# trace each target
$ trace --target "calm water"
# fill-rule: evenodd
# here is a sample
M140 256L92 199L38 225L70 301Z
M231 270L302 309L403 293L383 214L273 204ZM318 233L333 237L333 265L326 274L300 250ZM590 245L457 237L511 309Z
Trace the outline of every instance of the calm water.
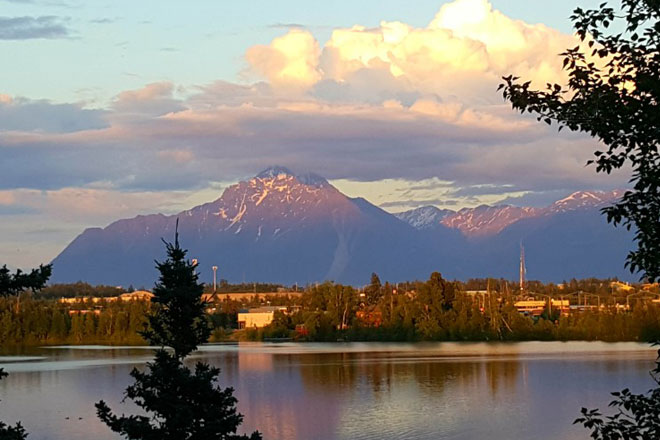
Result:
M259 429L267 440L461 439L509 440L514 439L589 439L587 431L572 424L582 406L605 408L610 399L609 392L628 387L639 393L653 387L648 371L654 366L655 350L643 344L553 343L490 344L279 344L251 344L236 346L208 346L195 356L222 368L221 385L235 387L240 410L245 416L244 431ZM93 403L103 398L117 411L133 412L131 404L120 404L123 390L130 382L129 371L135 366L141 367L152 356L150 349L94 347L60 347L39 349L0 356L0 363L11 375L0 383L0 420L13 422L21 419L30 433L29 439L103 440L118 439L96 420Z

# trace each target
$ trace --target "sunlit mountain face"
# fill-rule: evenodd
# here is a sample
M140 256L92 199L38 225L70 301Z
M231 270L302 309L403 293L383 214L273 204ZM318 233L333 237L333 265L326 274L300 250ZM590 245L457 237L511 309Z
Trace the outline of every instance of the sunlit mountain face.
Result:
M566 212L601 208L619 199L623 194L622 190L606 191L584 191L576 192L565 198L557 201L551 205L543 208L525 207L519 207L507 205L495 206L482 205L475 208L465 208L458 211L442 210L432 206L428 206L395 214L400 219L419 229L431 228L440 223L447 227L457 229L468 237L490 236L498 233L519 220L552 215Z
M391 281L422 279L435 269L451 279L486 276L515 278L520 243L525 242L530 277L546 280L591 276L630 276L623 271L623 259L632 242L630 233L610 227L598 210L621 195L617 192L578 192L545 208L502 206L481 206L456 212L428 206L393 216L362 198L348 198L322 177L314 174L296 174L283 167L271 167L249 179L228 187L217 200L171 216L155 214L116 221L105 228L86 229L54 261L54 282L69 282L84 280L93 283L150 286L155 279L154 258L162 258L162 238L172 241L177 220L182 243L199 262L202 279L208 279L212 265L220 266L220 276L231 281L262 281L302 284L328 280L360 285L366 283L372 271Z

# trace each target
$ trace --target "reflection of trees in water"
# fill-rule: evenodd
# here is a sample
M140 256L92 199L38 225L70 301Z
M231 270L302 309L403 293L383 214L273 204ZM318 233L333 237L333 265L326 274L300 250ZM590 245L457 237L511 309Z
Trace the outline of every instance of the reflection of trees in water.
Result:
M320 390L325 393L343 392L343 390L353 388L359 376L364 376L358 371L360 357L361 353L314 353L299 356L297 360L299 367L302 381L305 387L314 390Z
M414 381L422 392L436 396L444 392L448 386L464 388L486 387L495 398L501 389L514 390L520 377L520 361L482 361L476 358L473 362L465 361L457 362L440 358L419 357L388 353L333 353L331 354L312 354L301 356L299 360L301 377L305 387L328 393L343 392L344 389L352 389L359 383L367 383L375 395L392 390L393 385Z
M520 376L520 361L516 360L517 361L493 361L485 362L482 364L484 371L485 380L489 388L491 397L495 399L500 391L506 391L510 392L515 390L518 381ZM524 369L522 374L526 374L526 369Z
M515 389L520 376L520 365L518 361L484 361L476 359L472 362L460 361L428 360L422 363L413 364L412 374L417 382L421 385L420 390L428 394L436 395L445 391L450 387L471 391L477 389L488 390L491 397L495 399L500 391L510 391Z
M319 438L320 433L328 434L324 438L335 438L338 432L350 433L352 429L371 429L375 433L383 428L382 416L388 417L388 429L404 431L408 429L425 429L408 424L410 408L422 414L427 411L464 420L469 411L470 417L490 417L495 410L502 418L507 416L511 398L527 391L550 392L569 378L560 375L574 367L575 357L567 361L542 359L532 356L493 356L489 353L459 358L448 358L421 351L410 352L288 353L239 352L217 360L229 382L238 389L239 410L248 416L245 430L260 428L265 438L290 439ZM601 357L585 363L596 372L619 372L634 369L626 359L605 360ZM536 412L545 413L549 410L543 407Z

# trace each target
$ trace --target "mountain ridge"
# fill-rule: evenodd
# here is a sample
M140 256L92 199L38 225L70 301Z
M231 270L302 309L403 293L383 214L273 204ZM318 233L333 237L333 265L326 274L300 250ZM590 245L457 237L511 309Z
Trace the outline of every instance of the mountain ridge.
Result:
M551 264L567 267L566 278L585 276L621 276L623 271L605 274L600 267L612 268L612 264L598 265L605 255L625 255L628 250L622 243L632 243L630 237L608 225L594 209L607 199L604 193L574 194L543 210L544 215L538 215L538 208L492 207L485 206L455 211L433 209L421 209L406 217L392 215L361 197L349 198L322 177L311 173L298 175L283 167L271 167L251 178L227 187L219 198L173 215L153 214L118 220L102 228L88 228L71 242L54 260L53 282L73 282L81 280L99 284L149 285L158 277L152 261L163 258L161 238L172 239L177 218L182 242L190 251L189 256L199 260L203 280L208 280L211 265L218 265L220 277L233 281L262 281L300 284L329 280L360 285L373 271L392 281L426 278L431 271L438 270L450 278L465 278L481 276L515 276L517 265L517 244L522 240L536 240L539 246L557 247L563 243L562 233L576 242L581 234L593 241L586 240L587 252L565 243L572 253ZM537 267L537 278L541 279L558 271ZM535 252L541 250L529 249L530 261L527 267L534 268ZM543 230L551 231L555 236L545 238ZM539 261L551 261L539 253ZM474 234L481 228L489 233Z
M615 201L623 195L624 190L614 190L612 191L578 191L545 207L522 207L511 205L481 205L474 208L463 208L458 211L448 210L442 210L433 206L427 206L393 214L398 218L419 229L433 228L438 223L451 228L459 230L469 237L478 237L494 235L520 220L582 209L600 208Z

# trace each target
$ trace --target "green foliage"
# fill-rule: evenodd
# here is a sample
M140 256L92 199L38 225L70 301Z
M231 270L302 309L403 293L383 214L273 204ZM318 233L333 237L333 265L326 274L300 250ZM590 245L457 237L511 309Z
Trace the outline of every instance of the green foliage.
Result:
M8 425L5 423L0 421L0 439L5 440L23 440L27 438L27 434L22 426L20 422L13 426ZM0 367L0 381L7 376L7 373Z
M560 130L565 127L573 131L584 132L598 139L606 147L605 151L595 151L596 172L610 173L616 169L630 166L633 171L631 182L633 186L616 204L603 210L609 222L634 230L638 249L629 253L626 264L632 272L642 271L649 280L660 280L660 156L658 149L660 142L660 2L656 0L623 0L621 14L604 3L594 10L576 9L571 18L578 36L589 48L588 54L579 46L564 52L564 68L568 70L569 80L567 86L549 83L544 91L530 90L530 82L520 83L517 76L504 77L503 94L516 110L537 114L539 119L549 124L557 122ZM613 23L622 21L624 32L607 32Z
M371 277L370 284L366 287L364 292L366 297L366 304L370 306L375 305L380 301L383 295L381 282L380 279L376 273L372 273Z
M47 286L40 290L37 297L41 299L56 299L63 298L86 297L104 298L105 297L115 297L125 292L122 288L113 286L105 286L103 285L93 286L87 283L81 282L69 284L56 284Z
M358 306L358 296L357 292L353 287L327 282L322 284L312 287L305 291L302 301L304 308L309 311L322 311L329 317L308 317L314 321L313 326L319 328L327 323L338 329L345 329L351 324ZM307 326L308 330L313 327Z
M144 326L145 315L149 307L149 303L140 301L130 302L82 302L69 306L50 300L36 300L24 294L18 299L0 298L0 345L96 344L145 344L138 333Z
M148 316L149 328L142 334L151 345L172 347L177 358L183 358L195 350L199 344L207 341L210 335L210 328L204 314L205 305L201 298L204 288L203 284L198 283L198 275L195 271L196 266L186 259L186 251L180 248L177 235L174 244L166 243L168 259L164 262L156 264L161 276L153 289L153 312Z
M270 293L275 292L284 287L283 285L274 283L244 283L230 284L226 279L220 279L216 287L216 293L244 293L248 292L261 293ZM213 293L213 285L207 285L205 288L205 293Z
M574 312L568 315L560 315L558 308L548 309L540 317L534 318L521 315L514 305L516 299L507 292L506 283L493 280L471 280L466 283L445 281L437 272L424 282L402 283L395 287L388 284L381 286L382 296L374 307L353 303L356 293L339 284L325 283L308 289L303 296L302 310L261 329L247 330L244 337L250 340L259 340L265 337L283 337L286 333L284 325L291 335L297 324L304 324L308 333L302 339L314 341L467 341L584 340L621 341L652 341L660 338L660 307L651 303L633 305L632 311L618 311L611 309L596 311ZM603 302L625 301L625 297L617 297L611 291L610 280L571 280L566 285L604 294ZM381 326L371 326L357 318L348 319L348 327L342 327L342 314L337 312L347 305L352 312L382 313ZM552 293L558 297L565 292L553 284L545 285L537 282L533 284L538 292ZM499 289L476 295L467 295L466 286L494 286ZM353 292L343 297L341 292Z
M582 424L591 431L591 438L597 440L647 440L660 438L660 349L655 369L651 373L658 386L645 394L634 394L628 389L612 393L615 398L609 405L617 411L612 415L604 418L598 409L590 410L582 408L582 416L573 422Z
M136 382L127 388L125 395L148 415L116 416L103 400L96 404L98 417L114 431L131 440L219 440L260 439L261 435L255 431L250 437L236 434L243 416L237 413L235 400L232 388L220 389L215 384L220 371L204 363L197 363L193 372L183 364L183 359L209 338L210 330L204 312L204 304L201 299L204 286L198 282L195 266L186 259L186 251L179 246L177 231L174 244L166 243L168 258L164 263L156 263L161 275L154 289L153 310L148 314L149 329L142 333L149 343L161 346L152 362L148 363L145 373L135 369L130 374ZM171 352L164 347L171 347Z
M13 275L5 264L0 269L0 296L5 296L16 295L25 290L30 290L34 292L38 291L45 286L52 273L52 265L40 265L38 269L32 269L29 273L25 273L18 269Z

